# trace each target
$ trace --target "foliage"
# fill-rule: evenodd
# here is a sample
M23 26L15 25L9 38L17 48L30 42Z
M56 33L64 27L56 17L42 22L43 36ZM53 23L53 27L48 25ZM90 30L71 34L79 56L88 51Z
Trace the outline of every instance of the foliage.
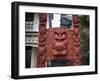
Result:
M85 15L81 15L80 18L80 37L81 47L83 60L83 64L87 65L88 63L89 65L89 16Z

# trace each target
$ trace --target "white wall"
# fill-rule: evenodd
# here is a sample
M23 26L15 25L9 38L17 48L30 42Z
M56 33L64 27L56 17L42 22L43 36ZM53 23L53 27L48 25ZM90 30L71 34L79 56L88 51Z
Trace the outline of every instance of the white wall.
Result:
M10 78L11 58L11 2L15 0L1 0L0 5L0 56L1 54L0 59L0 81L12 81L14 80ZM26 79L26 81L77 81L75 80L80 81L100 81L100 73L98 74L99 75L90 75L74 76L67 76L63 77L47 78L31 79ZM95 5L93 6L97 6L99 7L98 11L99 9L98 14L99 14L98 18L98 21L100 21L100 0L20 0L23 1L29 1L49 3L67 4L79 5L83 5L84 4L90 6L88 5L92 6ZM100 51L99 49L98 54L99 67L100 69ZM100 31L100 23L98 23L98 31ZM100 48L100 42L98 44L98 48ZM100 41L100 38L99 36L98 41ZM97 34L100 35L100 32ZM100 71L99 69L99 72L100 72Z
M54 18L52 21L52 27L60 27L60 14L53 14Z
M35 13L37 14L34 14L34 31L37 31L38 33L39 27L39 14Z
M32 47L32 51L31 62L31 68L36 68L37 58L37 54L38 48L34 47Z

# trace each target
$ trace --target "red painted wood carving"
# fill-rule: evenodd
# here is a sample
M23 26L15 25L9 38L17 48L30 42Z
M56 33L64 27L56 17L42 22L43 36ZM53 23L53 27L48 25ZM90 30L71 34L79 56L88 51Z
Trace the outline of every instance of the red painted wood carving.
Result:
M80 46L80 34L79 21L79 16L75 15L73 15L73 23L72 21L73 25L73 29L71 31L72 36L71 34L71 36L73 41L72 42L73 48L72 53L73 51L72 58L72 64L75 65L81 65L82 63L81 51Z
M72 24L72 28L52 28L46 29L47 19L47 14L40 14L39 18L40 17L39 23L40 21L39 28L39 47L38 47L39 49L38 54L37 67L47 67L47 63L51 60L58 59L64 59L68 62L70 62L66 64L66 66L69 65L81 65L82 63L81 51L80 46L80 37L79 22L79 17L77 15L73 15Z
M45 67L46 57L46 47L45 49L46 43L46 36L47 28L46 30L47 18L47 14L39 14L39 46L38 44L39 48L38 46L38 52L37 63L37 67Z

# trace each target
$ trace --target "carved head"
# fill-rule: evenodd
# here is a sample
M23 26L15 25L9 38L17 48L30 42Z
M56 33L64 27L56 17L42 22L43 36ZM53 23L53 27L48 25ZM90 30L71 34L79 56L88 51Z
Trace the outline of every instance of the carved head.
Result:
M66 35L67 32L62 28L55 28L54 31L54 36L55 40L61 42L59 41L64 41L66 38L67 33Z

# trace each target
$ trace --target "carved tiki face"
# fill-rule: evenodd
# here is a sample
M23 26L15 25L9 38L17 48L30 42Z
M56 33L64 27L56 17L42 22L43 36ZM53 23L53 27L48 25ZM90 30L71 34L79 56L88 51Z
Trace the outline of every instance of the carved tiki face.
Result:
M53 33L52 32L53 36L54 41L53 39L52 41L53 44L52 49L53 47L52 51L54 56L62 56L67 54L67 39L66 41L67 36L67 32L65 28L55 28L51 30Z

